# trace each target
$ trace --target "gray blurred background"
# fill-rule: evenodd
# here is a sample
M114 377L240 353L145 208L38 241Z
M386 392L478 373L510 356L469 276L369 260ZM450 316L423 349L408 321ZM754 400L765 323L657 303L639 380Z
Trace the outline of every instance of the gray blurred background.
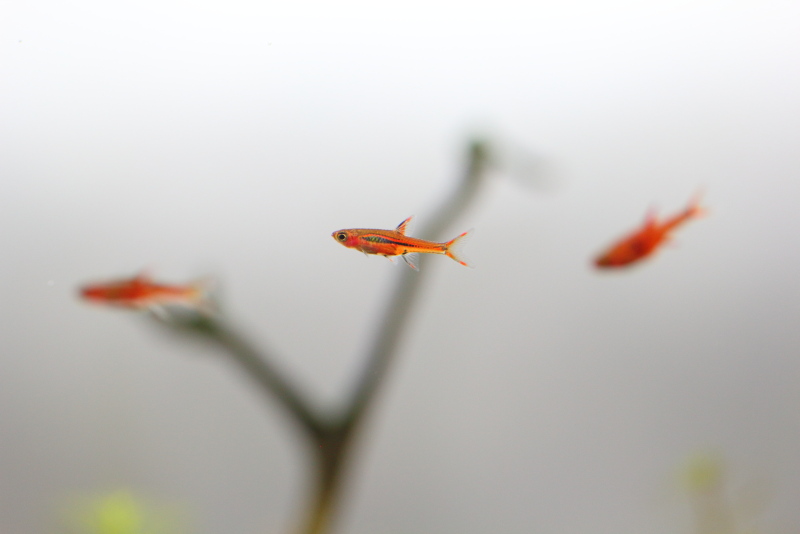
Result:
M122 489L183 509L193 533L282 533L294 523L306 489L305 449L282 412L267 404L235 368L208 347L167 336L139 314L90 306L75 298L78 284L150 270L159 280L180 282L208 275L218 278L226 312L252 339L279 352L282 364L324 404L338 402L351 382L400 266L343 249L329 235L343 227L392 228L412 213L426 221L461 171L466 141L477 134L495 145L498 161L482 199L451 231L477 230L466 250L475 270L438 257L393 374L363 440L340 530L350 534L691 533L692 509L675 479L682 461L703 450L725 457L732 492L756 479L766 488L758 532L800 531L800 304L798 226L800 149L800 3L779 1L531 2L341 2L9 1L2 3L0 62L0 533L59 533L68 499ZM589 262L604 246L638 225L649 207L676 212L702 187L710 216L681 228L674 242L648 263L624 273L597 273Z

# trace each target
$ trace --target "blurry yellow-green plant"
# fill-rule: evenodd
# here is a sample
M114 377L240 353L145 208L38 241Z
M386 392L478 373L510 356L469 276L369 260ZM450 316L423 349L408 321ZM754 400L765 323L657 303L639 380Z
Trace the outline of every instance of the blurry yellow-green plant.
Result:
M720 455L709 453L697 453L687 459L679 472L680 482L689 497L693 517L695 534L758 534L764 532L757 524L768 500L768 493L764 487L751 483L739 488L732 488L725 463Z
M186 532L177 512L169 507L151 503L126 490L122 489L92 497L81 498L69 505L66 514L66 533L71 534L182 534Z

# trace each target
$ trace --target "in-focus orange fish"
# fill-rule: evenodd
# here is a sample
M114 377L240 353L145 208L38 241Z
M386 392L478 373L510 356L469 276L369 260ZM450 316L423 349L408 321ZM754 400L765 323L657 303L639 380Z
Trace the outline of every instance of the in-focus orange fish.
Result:
M699 194L689 204L683 211L663 221L659 221L653 212L648 213L643 226L632 234L622 239L598 257L595 261L595 265L600 268L616 268L629 266L647 257L656 251L660 245L668 241L670 237L669 233L688 220L704 215L704 210L699 205Z
M445 254L462 265L471 266L458 254L460 248L469 232L465 232L445 243L434 242L410 237L405 235L406 229L412 217L405 219L395 230L365 229L344 229L333 232L331 237L346 247L355 249L368 254L382 255L392 260L397 256L401 256L410 267L417 270L418 254L422 253Z
M153 282L147 274L141 273L133 278L83 286L80 290L80 295L86 300L114 306L137 309L149 309L157 312L163 306L176 305L204 310L209 310L208 293L207 283L203 281L184 286L176 285L166 285Z

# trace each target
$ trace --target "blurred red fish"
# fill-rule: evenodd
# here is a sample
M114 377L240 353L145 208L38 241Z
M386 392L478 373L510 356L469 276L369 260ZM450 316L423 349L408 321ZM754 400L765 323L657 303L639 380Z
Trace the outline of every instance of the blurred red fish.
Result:
M696 195L686 208L681 212L672 217L660 222L653 212L648 213L643 226L632 234L622 239L598 257L595 261L595 265L600 268L616 268L629 266L653 254L661 245L669 240L671 232L687 221L699 217L705 213L704 209L699 206L699 195Z
M183 286L158 284L152 281L144 272L132 278L85 286L80 289L81 296L86 300L114 306L137 309L149 309L154 311L161 306L176 305L201 309L208 309L208 289L206 281Z
M469 232L465 232L445 243L436 242L413 238L405 235L406 229L412 217L405 219L395 230L365 229L344 229L331 233L334 239L346 247L355 249L368 254L382 255L390 259L400 255L411 268L418 270L417 264L418 253L444 254L463 265L470 266L459 254L460 248Z

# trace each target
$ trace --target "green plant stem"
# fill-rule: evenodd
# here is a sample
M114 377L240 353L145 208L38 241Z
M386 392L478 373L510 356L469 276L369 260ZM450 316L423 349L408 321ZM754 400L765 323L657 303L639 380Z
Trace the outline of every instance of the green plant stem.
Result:
M421 287L429 271L425 267L429 258L422 256L419 272L408 269L403 271L381 321L377 336L352 394L336 422L331 428L328 443L323 449L323 458L318 460L318 474L311 520L301 534L320 534L328 530L342 487L342 474L348 461L354 441L370 408L374 405L374 399L385 381L396 355L400 340L411 316L411 311L421 292ZM484 177L487 164L488 150L484 143L475 142L470 146L466 171L452 194L437 211L437 215L419 234L425 239L441 239L444 232L466 209L477 196Z
M277 400L308 438L314 462L315 481L312 497L297 534L322 534L330 531L340 499L355 439L381 387L385 382L411 315L411 311L419 297L423 281L427 278L427 256L420 260L420 273L409 269L402 272L377 330L377 334L352 393L334 418L313 408L308 396L280 371L268 353L257 349L217 317L194 315L187 319L171 319L162 322L174 330L180 330L207 338L222 348L255 382L263 392ZM442 238L444 232L466 209L477 196L487 167L488 149L484 143L474 142L470 145L465 173L451 195L436 212L435 218L419 232L422 238L433 240Z
M374 343L352 396L344 411L343 426L358 426L367 409L371 407L373 398L385 379L410 316L410 312L417 299L423 282L429 270L424 268L430 258L423 255L420 259L420 271L404 270L386 309ZM436 217L420 231L420 235L423 239L434 240L441 239L445 231L466 209L477 196L485 171L488 154L488 149L483 143L475 142L469 148L468 160L464 175L451 195L436 212Z
M315 462L315 477L312 498L307 507L308 512L299 525L298 534L322 534L329 531L334 517L340 492L342 477L346 471L344 467L347 460L340 430L332 428L328 439L313 451Z
M312 442L319 442L327 436L327 430L323 416L313 408L306 395L280 370L266 351L257 349L240 334L234 330L217 316L194 314L186 318L171 318L164 323L175 331L179 331L202 337L223 349L256 384L263 393L277 401Z

